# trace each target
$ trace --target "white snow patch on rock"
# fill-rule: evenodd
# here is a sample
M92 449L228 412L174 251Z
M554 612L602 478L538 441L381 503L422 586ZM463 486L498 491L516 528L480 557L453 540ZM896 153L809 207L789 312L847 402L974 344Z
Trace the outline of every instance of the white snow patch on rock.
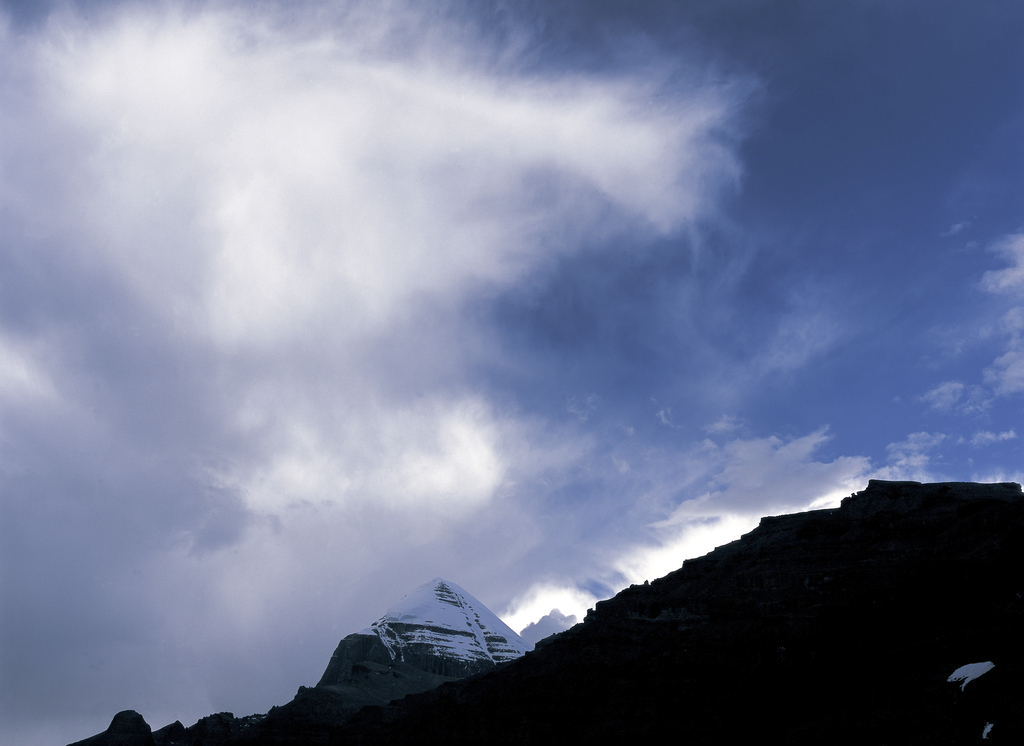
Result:
M947 682L962 682L961 689L963 691L968 683L991 670L994 666L994 662L988 661L964 665L957 669L948 677Z

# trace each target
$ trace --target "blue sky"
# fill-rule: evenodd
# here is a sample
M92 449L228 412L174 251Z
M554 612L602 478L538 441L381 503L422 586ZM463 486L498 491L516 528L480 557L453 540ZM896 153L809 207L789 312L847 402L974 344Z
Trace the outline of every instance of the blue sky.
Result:
M1016 2L651 2L335 3L2 3L0 50L0 741L66 743L102 730L117 710L138 709L154 727L219 711L262 712L318 680L338 639L369 624L407 591L439 575L465 587L515 628L582 615L595 600L668 571L755 526L759 516L828 505L878 479L1022 481L1024 355L1024 7Z

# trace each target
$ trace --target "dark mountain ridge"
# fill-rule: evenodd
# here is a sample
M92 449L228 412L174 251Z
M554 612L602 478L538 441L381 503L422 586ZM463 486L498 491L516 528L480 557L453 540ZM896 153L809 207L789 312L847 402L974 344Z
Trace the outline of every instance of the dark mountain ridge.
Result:
M980 741L1024 743L1024 655L1024 497L1018 484L884 482L873 479L865 490L844 500L840 508L763 519L756 530L646 585L633 586L595 607L582 624L553 638L515 664L478 679L455 682L391 705L362 711L334 736L337 743L546 742L558 739L659 738L670 733L689 743L743 742L800 743L954 743ZM947 678L962 665L994 661L992 670L963 688Z
M537 645L536 650L495 670L335 719L326 716L270 731L254 726L202 744L548 742L558 739L661 738L670 735L690 743L754 740L775 743L899 743L1024 742L1024 497L1018 484L884 482L873 479L865 490L845 499L840 508L764 518L755 530L657 580L629 588L596 606L582 623ZM949 678L966 664L983 664L967 670L985 673L972 680ZM157 730L153 743L198 743L168 740Z

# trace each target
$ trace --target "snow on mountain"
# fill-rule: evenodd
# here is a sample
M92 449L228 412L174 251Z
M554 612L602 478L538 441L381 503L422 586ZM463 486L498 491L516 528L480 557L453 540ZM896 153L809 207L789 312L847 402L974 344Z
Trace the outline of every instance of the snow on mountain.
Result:
M961 683L961 692L965 689L967 684L994 668L994 663L989 661L964 665L955 670L948 678L946 682L955 683Z
M459 586L441 578L436 578L406 595L380 619L358 634L375 635L385 644L393 659L404 660L411 648L421 654L427 652L438 657L486 665L504 663L522 656L531 647L482 603Z

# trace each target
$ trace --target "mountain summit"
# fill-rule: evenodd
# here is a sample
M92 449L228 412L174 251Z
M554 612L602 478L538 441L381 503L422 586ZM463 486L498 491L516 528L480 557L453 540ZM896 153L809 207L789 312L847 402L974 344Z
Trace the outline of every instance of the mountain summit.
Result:
M459 586L441 578L436 578L409 593L368 628L341 640L317 687L335 685L350 673L352 664L368 660L385 665L400 661L428 673L455 679L493 669L496 665L517 659L526 653L530 646L483 604Z

